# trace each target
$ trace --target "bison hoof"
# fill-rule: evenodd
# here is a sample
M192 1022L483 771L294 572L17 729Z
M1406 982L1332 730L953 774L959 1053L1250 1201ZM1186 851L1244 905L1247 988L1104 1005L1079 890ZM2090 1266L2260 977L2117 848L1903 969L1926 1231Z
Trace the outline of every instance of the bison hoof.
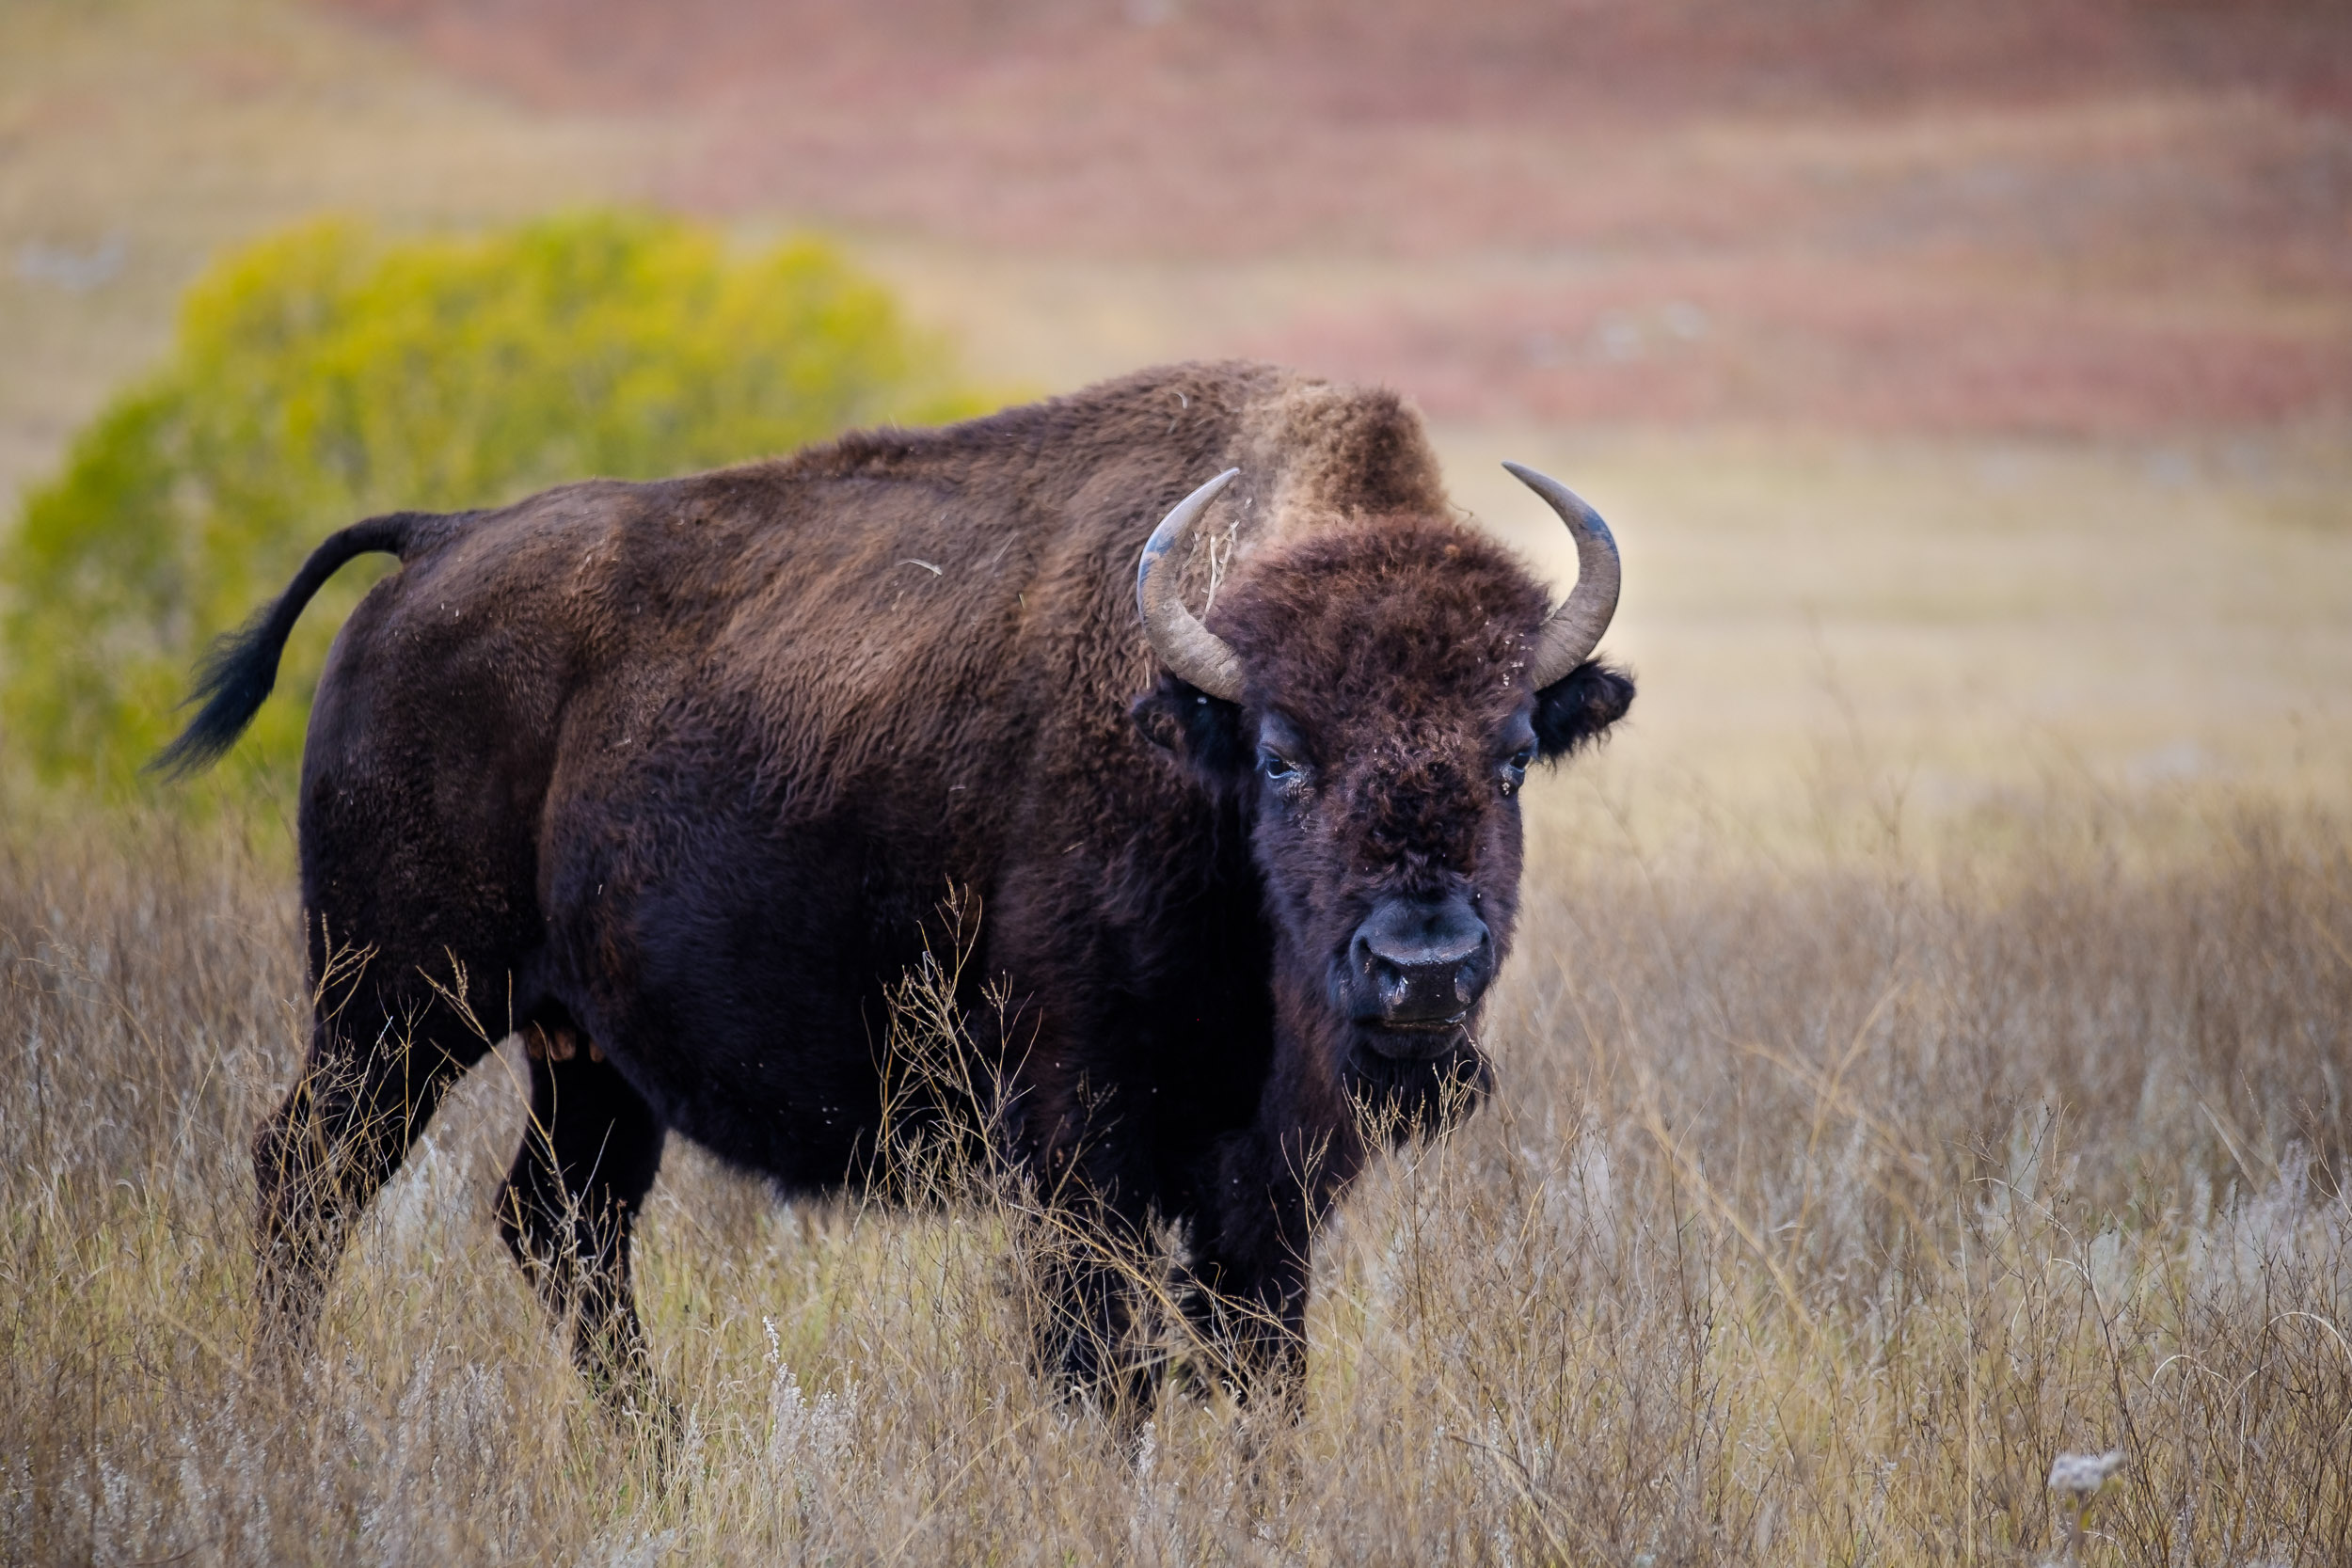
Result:
M574 1029L560 1025L551 1027L533 1023L526 1026L523 1035L527 1055L533 1060L561 1062L572 1060L580 1052L580 1037ZM588 1046L590 1060L603 1061L602 1051L591 1041Z

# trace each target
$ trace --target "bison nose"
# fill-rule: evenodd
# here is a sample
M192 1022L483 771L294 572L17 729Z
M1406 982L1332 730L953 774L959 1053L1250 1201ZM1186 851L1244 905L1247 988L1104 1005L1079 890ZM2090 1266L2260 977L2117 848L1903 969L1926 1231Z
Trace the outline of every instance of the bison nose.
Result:
M1378 907L1355 933L1350 950L1356 1020L1391 1028L1445 1029L1455 1023L1477 1002L1493 976L1494 961L1490 932L1462 897L1440 900L1389 900Z

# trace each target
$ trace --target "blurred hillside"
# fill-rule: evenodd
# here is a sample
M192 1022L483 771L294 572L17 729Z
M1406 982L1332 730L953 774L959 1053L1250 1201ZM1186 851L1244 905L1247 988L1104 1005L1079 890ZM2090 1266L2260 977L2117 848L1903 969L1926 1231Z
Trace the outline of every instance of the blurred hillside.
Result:
M1628 555L1628 598L1611 644L1645 679L1634 723L1561 803L1707 800L1807 825L1828 788L1834 814L1952 813L2059 775L2124 792L2254 789L2342 799L2352 772L2352 9L2340 5L1662 0L1542 6L1118 0L1015 6L918 0L859 8L691 0L657 8L573 0L10 0L0 25L0 487L53 473L71 433L165 351L179 293L222 248L325 210L359 214L391 235L485 225L588 202L650 202L718 218L747 244L819 225L898 290L915 322L949 330L979 382L1054 391L1158 360L1240 352L1403 388L1432 413L1455 497L1556 577L1573 570L1557 529L1494 465L1516 456L1573 482L1616 523Z
M0 6L0 513L11 521L20 487L53 471L71 436L119 387L151 368L167 348L182 293L218 254L273 229L328 212L369 218L396 232L516 218L564 205L629 196L642 186L630 170L660 145L659 126L617 119L526 112L337 17L294 0L9 0Z
M1440 417L1804 423L1846 429L2123 434L2294 420L2352 407L2352 9L2338 4L2151 4L2123 0L1675 0L1574 4L1196 0L904 0L856 8L750 0L340 0L444 65L549 112L659 116L686 127L652 188L693 209L796 214L979 253L1073 258L1159 274L1163 307L1191 339L1403 383ZM1184 307L1170 269L1226 303L1221 332Z

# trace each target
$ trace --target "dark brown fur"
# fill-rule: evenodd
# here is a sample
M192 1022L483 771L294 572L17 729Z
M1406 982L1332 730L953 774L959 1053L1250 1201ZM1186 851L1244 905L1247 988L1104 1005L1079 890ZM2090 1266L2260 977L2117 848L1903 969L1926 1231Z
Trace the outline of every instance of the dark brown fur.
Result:
M330 540L282 601L207 670L212 703L176 755L200 764L251 716L300 601L350 553L392 547L405 568L371 592L336 641L312 717L300 800L303 881L313 972L326 986L304 1077L258 1140L265 1319L280 1340L304 1337L350 1221L393 1168L450 1082L510 1028L591 1047L531 1053L535 1118L501 1208L509 1241L560 1307L576 1307L581 1361L597 1376L641 1369L644 1352L628 1287L628 1228L672 1128L793 1191L837 1187L872 1156L886 986L915 958L948 891L970 890L982 911L972 978L1009 986L1019 1052L1001 1068L1016 1155L1104 1251L1054 1265L1047 1351L1077 1386L1140 1402L1152 1384L1118 1265L1159 1219L1178 1225L1214 1369L1245 1384L1272 1364L1295 1376L1312 1226L1362 1162L1359 1101L1426 1118L1486 1085L1474 1025L1403 1055L1339 1006L1349 934L1382 899L1460 895L1506 947L1520 872L1514 749L1561 755L1624 713L1631 684L1593 663L1538 694L1522 678L1546 596L1510 555L1454 519L1418 420L1391 394L1335 388L1260 365L1174 366L941 431L864 433L783 459L665 483L568 485L492 514L382 519ZM1197 532L1235 546L1206 621L1240 652L1249 683L1240 705L1209 700L1157 666L1134 605L1137 551L1173 501L1228 465L1243 471ZM1207 548L1186 564L1191 604L1207 598ZM1279 743L1298 768L1270 781L1260 750ZM461 986L486 1030L470 1028L449 999Z

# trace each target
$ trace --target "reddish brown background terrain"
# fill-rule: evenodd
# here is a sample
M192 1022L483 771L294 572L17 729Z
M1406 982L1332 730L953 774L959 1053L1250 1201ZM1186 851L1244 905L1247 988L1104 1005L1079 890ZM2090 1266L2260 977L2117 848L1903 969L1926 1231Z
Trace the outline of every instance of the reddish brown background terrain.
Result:
M1883 0L1582 0L1573 4L1201 0L903 0L857 8L754 0L338 0L342 10L540 112L633 117L682 128L651 177L654 198L720 214L775 214L988 254L1203 267L1310 262L1333 273L1240 320L1207 312L1175 340L1185 352L1256 352L1405 386L1439 417L1824 425L1840 429L2123 436L2297 422L2352 408L2352 7L2337 4L2133 4L2121 0L1997 0L1968 6Z
M1931 818L2082 773L2121 791L2223 786L2344 799L2352 759L2352 5L1867 4L1859 0L1648 0L1550 6L1115 0L993 7L956 0L842 8L712 0L624 6L587 0L8 0L0 29L0 492L53 474L75 429L167 351L179 292L217 258L286 224L338 211L400 234L480 230L564 206L641 201L708 214L747 248L798 228L830 232L960 353L974 382L1012 398L1184 356L1245 352L1405 389L1429 411L1454 498L1555 578L1574 570L1560 532L1497 465L1511 457L1562 475L1612 518L1627 549L1627 596L1611 645L1644 676L1638 719L1582 779L1637 819L1717 825L1716 807L1799 838L1852 805L1823 782L1856 778Z

